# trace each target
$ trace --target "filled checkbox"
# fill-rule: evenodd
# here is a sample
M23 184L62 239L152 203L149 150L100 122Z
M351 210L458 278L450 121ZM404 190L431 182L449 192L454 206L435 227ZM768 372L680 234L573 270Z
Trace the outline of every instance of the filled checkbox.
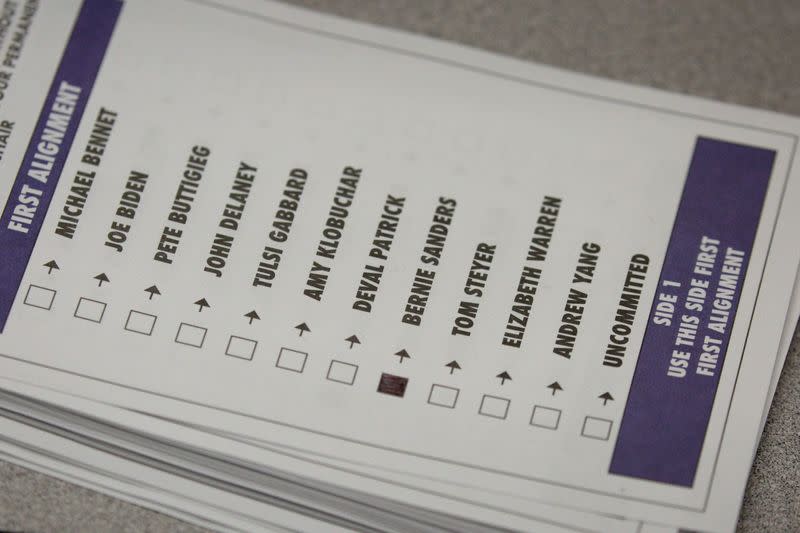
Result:
M75 317L94 322L99 323L101 322L107 305L103 302L83 297L81 297L78 302L74 314Z
M608 440L610 436L613 421L605 419L590 416L586 416L582 429L581 435L585 437L601 440Z
M510 403L510 400L505 398L488 395L484 395L479 408L479 414L490 417L501 419L505 419L507 416Z
M395 375L387 373L382 373L379 382L377 390L380 393L403 398L408 386L409 379L405 377Z
M175 342L186 345L198 348L201 348L204 342L207 331L207 328L202 327L186 323L181 323L176 334Z
M47 310L51 309L57 291L51 289L31 284L25 296L24 303L31 306Z
M357 365L336 360L332 360L327 373L327 379L333 381L349 385L353 384L355 380L358 368Z
M226 350L226 355L248 360L252 360L257 346L257 341L233 335L231 335Z
M157 317L154 315L134 310L130 310L125 326L125 330L149 336L152 334Z
M459 389L438 384L433 384L429 394L428 403L434 405L449 408L454 408L458 399Z
M303 373L307 358L307 353L287 348L281 348L276 363L276 367L300 373Z
M531 417L530 424L534 426L554 430L558 428L561 414L561 410L543 406L535 405Z

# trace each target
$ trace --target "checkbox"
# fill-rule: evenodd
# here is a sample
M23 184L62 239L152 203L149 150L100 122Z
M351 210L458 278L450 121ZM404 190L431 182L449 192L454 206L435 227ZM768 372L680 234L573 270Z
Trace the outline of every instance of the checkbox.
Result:
M590 416L586 416L581 433L582 436L594 439L603 440L608 440L610 436L613 421L605 419Z
M252 360L258 341L233 335L231 335L226 350L226 355L248 360Z
M506 419L510 403L508 399L485 394L481 402L479 409L479 414L500 419Z
M403 397L406 391L408 383L408 378L386 373L382 373L377 390L377 392L399 397Z
M156 316L134 310L130 310L124 329L130 331L146 335L151 335L157 318Z
M186 323L181 323L176 334L175 342L178 343L199 348L201 348L204 342L207 331L207 328L202 327Z
M350 385L354 383L358 368L358 366L356 365L336 360L332 360L327 375L327 379L333 381Z
M308 355L307 353L287 348L281 348L276 363L276 367L300 373L302 373L304 369Z
M429 404L450 408L454 408L458 399L459 389L438 384L433 384L430 391L428 401Z
M106 306L105 302L98 301L83 297L82 296L79 300L74 313L75 317L99 323L101 322Z
M561 414L561 410L537 405L535 405L531 417L530 424L534 426L553 430L557 429L559 424Z
M24 303L31 306L47 310L51 309L56 293L56 291L51 289L31 284L25 296Z

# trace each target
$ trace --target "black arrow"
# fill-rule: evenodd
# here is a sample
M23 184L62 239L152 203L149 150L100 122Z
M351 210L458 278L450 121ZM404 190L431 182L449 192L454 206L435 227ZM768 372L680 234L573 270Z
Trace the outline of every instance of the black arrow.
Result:
M449 363L448 362L445 366L450 368L450 374L453 374L456 369L462 369L457 361L454 360Z
M252 324L253 320L260 320L260 317L255 310L253 310L243 315L248 318L249 318L249 324Z
M349 348L352 349L353 345L355 344L359 344L361 343L357 336L354 334L345 339L345 341L349 342L350 344Z
M198 312L202 312L203 308L206 307L210 307L210 305L205 298L203 298L193 303L199 306Z
M311 331L308 325L304 322L294 327L299 330L299 336L302 336L304 332L309 332Z
M557 391L559 391L563 390L562 386L556 381L547 386L548 389L549 387L552 391L552 395L555 395Z
M503 385L504 384L506 380L512 380L511 376L509 375L507 371L503 371L503 372L497 375L496 377L501 379L501 385Z
M603 400L603 405L606 405L608 401L613 401L614 399L612 395L608 392L606 392L598 396L599 398Z
M93 278L99 281L98 286L100 286L105 282L110 282L110 280L105 273L101 273Z
M401 365L403 361L406 358L411 358L410 354L404 349L402 349L394 354L398 356L399 356Z
M43 265L43 266L48 268L48 274L50 274L55 268L55 270L59 270L60 269L58 265L55 260L51 260Z
M158 288L154 285L145 289L144 291L149 293L149 300L153 300L152 299L154 295L159 295L161 294Z

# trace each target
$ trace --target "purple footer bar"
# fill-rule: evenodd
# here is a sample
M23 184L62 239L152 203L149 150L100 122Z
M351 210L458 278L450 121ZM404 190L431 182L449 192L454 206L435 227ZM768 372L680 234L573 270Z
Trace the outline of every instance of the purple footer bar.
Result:
M693 486L709 420L775 156L775 151L700 137L697 141L664 261L655 300L652 306L609 469L610 473L687 487Z
M45 101L0 220L0 334L4 329L15 298L54 193L122 6L122 0L84 0Z

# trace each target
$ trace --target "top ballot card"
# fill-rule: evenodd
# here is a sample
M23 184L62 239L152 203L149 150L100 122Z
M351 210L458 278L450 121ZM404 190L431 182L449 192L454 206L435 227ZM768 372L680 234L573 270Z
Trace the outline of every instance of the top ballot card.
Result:
M0 348L3 361L24 361L62 372L254 417L266 424L291 424L305 439L320 435L442 466L454 482L467 480L557 503L634 516L684 517L684 525L726 530L743 490L800 253L791 236L799 212L795 152L800 124L793 118L608 82L259 1L68 0L17 3L0 38Z

